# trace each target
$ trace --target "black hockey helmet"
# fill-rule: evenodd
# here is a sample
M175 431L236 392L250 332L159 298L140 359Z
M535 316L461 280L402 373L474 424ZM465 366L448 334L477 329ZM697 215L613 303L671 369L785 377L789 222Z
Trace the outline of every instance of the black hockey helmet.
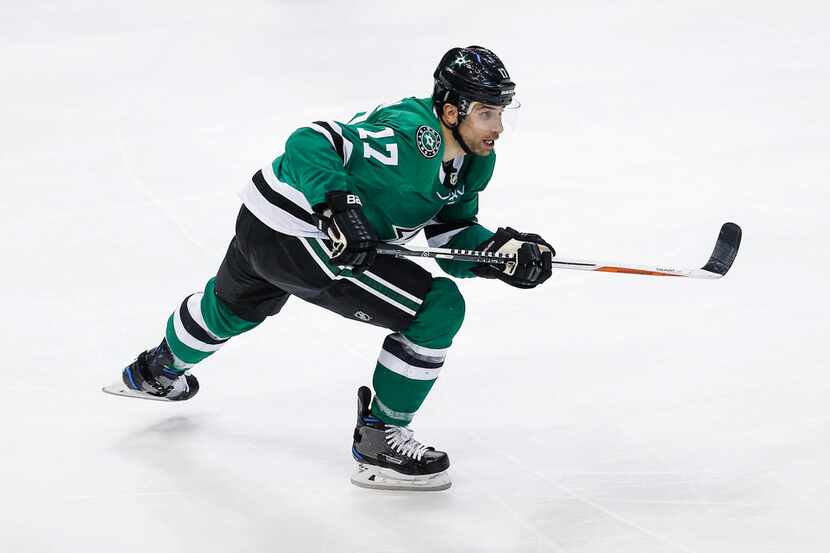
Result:
M450 103L458 107L462 119L466 116L470 103L476 101L491 105L508 107L512 105L515 92L515 84L511 79L501 60L489 49L475 45L464 48L455 47L446 52L440 61L434 73L433 103L440 117L444 103Z

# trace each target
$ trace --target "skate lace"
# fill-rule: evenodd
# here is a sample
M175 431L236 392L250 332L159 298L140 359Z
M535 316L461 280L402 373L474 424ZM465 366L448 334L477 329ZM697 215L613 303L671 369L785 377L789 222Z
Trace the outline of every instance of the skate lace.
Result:
M414 431L407 427L393 426L389 426L385 429L387 444L397 452L419 461L430 448L422 444L418 441L414 439Z
M169 395L173 390L182 393L187 392L189 388L187 381L186 376L190 374L188 370L184 373L175 375L171 374L167 374L163 372L155 378L163 390L164 395Z

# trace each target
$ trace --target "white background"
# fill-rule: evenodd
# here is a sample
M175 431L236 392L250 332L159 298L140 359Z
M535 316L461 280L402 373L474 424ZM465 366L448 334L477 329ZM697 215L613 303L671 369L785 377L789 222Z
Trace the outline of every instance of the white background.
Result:
M830 549L830 419L827 353L828 193L828 9L824 2L421 2L405 7L392 2L80 1L6 3L0 23L0 206L3 388L0 403L0 550L11 552L426 552L822 552ZM278 318L235 340L196 369L203 389L195 400L172 405L111 397L100 392L140 350L158 343L170 311L215 273L232 233L240 188L255 170L274 159L291 130L316 119L344 119L379 102L431 92L431 72L446 48L481 43L500 54L518 85L523 106L519 131L500 140L496 176L482 199L482 223L542 233L564 256L696 267L706 261L721 223L732 219L744 228L744 244L731 273L718 282L561 272L538 290L523 292L494 281L462 281L469 312L439 381L416 419L417 436L451 453L454 486L446 493L420 494L368 492L348 484L356 387L368 382L385 331L357 324L292 299Z

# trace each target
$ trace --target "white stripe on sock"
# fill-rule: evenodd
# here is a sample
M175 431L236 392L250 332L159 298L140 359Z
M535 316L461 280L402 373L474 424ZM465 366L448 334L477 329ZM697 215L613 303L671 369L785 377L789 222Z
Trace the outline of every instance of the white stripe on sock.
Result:
M449 348L438 349L421 346L413 342L403 335L399 333L395 333L389 336L402 344L407 348L412 350L416 354L422 356L436 359L442 361L446 358L446 355L449 350Z
M214 352L221 348L223 344L214 345L202 342L187 332L181 319L180 314L180 310L177 308L174 314L173 320L176 337L185 345L193 349L204 352Z
M441 368L431 369L413 366L407 363L385 350L381 350L378 360L379 363L391 371L404 377L413 380L428 381L435 380L441 372Z
M194 293L188 300L186 306L191 317L209 336L216 340L222 340L226 338L218 336L209 329L203 317L201 309L201 301L204 295L203 293Z
M415 413L404 412L396 411L383 404L380 399L376 395L374 399L374 403L380 410L383 414L391 418L404 421L409 422L414 418Z

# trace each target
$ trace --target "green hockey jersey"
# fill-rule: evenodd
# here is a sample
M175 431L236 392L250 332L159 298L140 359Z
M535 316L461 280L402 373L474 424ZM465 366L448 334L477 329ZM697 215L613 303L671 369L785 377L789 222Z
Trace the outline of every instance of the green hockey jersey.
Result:
M442 163L444 148L439 122L433 110L431 98L408 98L396 103L379 106L368 112L359 113L346 123L331 121L317 121L292 133L285 145L285 151L268 166L257 172L241 193L243 203L262 222L281 233L297 236L326 238L311 222L312 206L323 203L327 192L333 190L347 190L361 197L364 213L381 240L402 245L424 228L430 246L472 249L494 234L477 223L478 195L487 185L493 173L495 152L486 157L467 155ZM454 276L472 276L469 263L438 261L443 269Z

